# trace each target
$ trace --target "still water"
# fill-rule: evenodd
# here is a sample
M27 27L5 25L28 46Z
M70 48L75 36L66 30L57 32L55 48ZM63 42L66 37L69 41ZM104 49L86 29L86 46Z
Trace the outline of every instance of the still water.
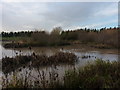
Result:
M61 49L60 47L56 48L53 47L49 48L51 47L44 48L46 47L42 47L32 48L32 50L27 49L29 48L15 49L6 49L0 45L0 52L1 50L0 55L0 59L4 58L5 56L10 57L15 57L15 56L20 54L25 55L29 55L34 52L37 54L44 54L48 56L50 56L60 51L65 52L71 52L78 56L80 61L81 60L83 59L80 57L85 56L91 56L90 58L86 58L82 60L91 60L100 59L114 61L114 60L118 60L118 58L120 55L119 55L116 53L103 53L103 51L95 51L97 50L91 51L87 50L83 50L79 48L75 49L71 48L66 48L65 46L63 50L63 48Z
M75 54L79 59L77 63L76 62L75 66L67 65L58 65L55 70L61 77L67 69L68 71L69 69L81 67L87 64L89 62L87 61L92 62L97 59L100 59L112 61L118 61L118 58L120 55L119 55L116 53L106 53L106 51L94 50L86 50L85 48L81 48L69 47L71 48L66 47L62 48L64 47L60 48L62 47L38 47L32 48L32 50L27 49L29 48L15 49L6 49L0 45L0 47L2 55L0 55L0 59L4 58L5 56L10 57L15 57L15 56L20 54L25 55L29 55L33 52L35 52L37 54L46 54L48 56L52 55L60 51L65 52L71 52ZM23 68L21 67L22 70L17 72L19 72L19 76L20 74L24 74L27 71L31 71L31 75L35 77L36 76L39 74L37 70L38 69L33 68L32 70L29 70L29 68ZM53 66L48 66L50 67L41 67L40 70L45 72L47 76L48 74L49 76L49 72L54 71L52 67ZM82 56L91 56L88 58L82 58Z

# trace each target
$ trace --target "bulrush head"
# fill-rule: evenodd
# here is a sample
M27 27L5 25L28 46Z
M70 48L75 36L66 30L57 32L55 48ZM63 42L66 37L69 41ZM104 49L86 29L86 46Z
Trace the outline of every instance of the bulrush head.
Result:
M35 57L36 55L33 51L32 55Z
M27 47L29 48L29 50L33 49L30 47L32 46Z

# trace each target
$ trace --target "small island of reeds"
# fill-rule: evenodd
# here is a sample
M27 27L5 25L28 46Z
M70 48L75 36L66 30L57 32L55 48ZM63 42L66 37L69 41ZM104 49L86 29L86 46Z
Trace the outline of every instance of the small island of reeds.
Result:
M2 70L5 74L6 73L16 70L18 68L24 66L22 67L29 65L27 66L37 67L48 66L52 65L67 64L74 64L78 59L76 55L72 53L64 52L59 52L51 56L41 55L37 55L34 53L33 53L30 55L20 55L15 57L9 58L11 57L6 57L2 59Z

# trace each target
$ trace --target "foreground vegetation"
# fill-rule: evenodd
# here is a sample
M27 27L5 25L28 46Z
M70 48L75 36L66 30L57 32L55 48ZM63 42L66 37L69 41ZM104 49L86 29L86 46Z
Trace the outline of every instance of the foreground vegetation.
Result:
M115 61L113 62L98 60L97 61L96 59L95 64L90 64L84 67L85 68L81 68L78 70L73 71L75 70L72 70L71 72L71 70L66 73L65 78L65 87L78 88L120 88L120 62Z
M86 66L82 68L76 69L75 68L65 72L65 74L62 79L60 78L59 77L58 73L54 72L49 72L49 78L48 80L45 76L45 72L38 69L39 74L37 78L36 76L37 80L36 78L33 82L30 78L30 72L25 72L25 74L20 77L17 77L17 73L13 73L13 75L10 81L8 80L7 76L3 78L3 84L2 82L3 88L120 88L120 62L115 61L113 62L100 60L96 60L94 63L90 64L90 63L86 65Z
M63 31L61 27L56 27L55 29L54 27L51 33L48 33L44 31L33 31L11 32L10 33L4 32L1 33L2 39L4 41L9 40L13 42L2 45L7 48L12 48L10 47L17 48L21 47L38 46L59 46L75 44L92 44L93 47L102 48L119 48L118 42L119 34L118 36L119 29L118 27L110 28L102 28L98 30L96 29L91 29L87 28L74 30L69 30Z

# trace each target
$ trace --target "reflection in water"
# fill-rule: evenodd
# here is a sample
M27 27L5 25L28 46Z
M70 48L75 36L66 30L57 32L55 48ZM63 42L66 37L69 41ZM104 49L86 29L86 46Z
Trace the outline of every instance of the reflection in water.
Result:
M51 48L53 49L47 48L48 49L44 48L35 48L31 50L27 49L28 48L20 49L13 49L15 50L11 49L7 49L3 48L0 44L0 50L2 51L2 55L1 53L0 59L1 59L6 56L9 57L15 57L17 53L18 56L19 54L24 55L29 55L34 52L36 52L34 53L41 55L39 54L44 54L48 56L50 56L54 54L56 54L54 53L61 51L59 49ZM22 52L21 53L21 51L22 51Z

